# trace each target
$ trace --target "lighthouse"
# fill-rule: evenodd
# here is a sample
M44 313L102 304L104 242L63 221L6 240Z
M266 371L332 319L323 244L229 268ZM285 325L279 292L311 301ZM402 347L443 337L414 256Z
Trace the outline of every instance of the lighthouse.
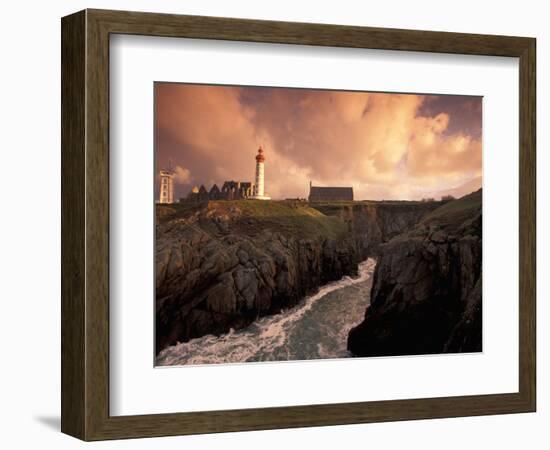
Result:
M174 181L175 173L171 169L167 170L161 170L159 174L160 182L159 203L164 204L170 204L174 203Z
M265 195L264 188L264 165L265 159L264 152L261 145L258 150L258 153L255 158L256 160L256 165L255 182L253 199L266 200L270 200L270 197Z

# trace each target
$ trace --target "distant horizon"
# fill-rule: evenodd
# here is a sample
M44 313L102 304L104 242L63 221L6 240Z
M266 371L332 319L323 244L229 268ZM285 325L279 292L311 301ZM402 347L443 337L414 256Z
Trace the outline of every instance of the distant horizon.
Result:
M254 182L254 158L259 144L265 148L265 192L275 200L308 197L310 179L314 186L339 187L353 187L355 201L393 201L420 200L451 195L457 199L482 187L482 97L359 92L307 89L155 83L155 158L156 162L155 197L158 198L158 170L167 168L171 162L174 173L175 202L186 196L193 187L203 185L208 191L215 184L221 189L225 181Z

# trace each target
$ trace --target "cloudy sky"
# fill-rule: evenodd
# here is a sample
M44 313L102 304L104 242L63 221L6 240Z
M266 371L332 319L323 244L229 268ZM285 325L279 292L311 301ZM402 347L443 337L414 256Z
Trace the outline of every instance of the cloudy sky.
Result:
M253 181L257 148L261 144L265 151L265 190L272 198L307 197L310 179L318 186L353 186L356 200L369 199L417 199L450 193L458 197L481 187L481 165L482 97L378 93L278 88L213 86L170 83L156 83L156 169L167 168L170 162L176 173L176 198L185 196L193 186L204 184L208 190L216 182L220 188L225 180Z

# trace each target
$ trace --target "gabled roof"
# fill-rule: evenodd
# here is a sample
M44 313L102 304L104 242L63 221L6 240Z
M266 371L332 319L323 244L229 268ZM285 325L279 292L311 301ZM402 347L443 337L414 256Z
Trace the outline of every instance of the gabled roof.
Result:
M325 187L311 186L310 189L309 201L328 200L353 200L353 187Z
M222 189L229 189L231 188L236 187L237 183L238 182L232 181L225 181L223 185Z
M222 190L236 188L250 187L251 186L251 182L233 181L225 181L222 187Z

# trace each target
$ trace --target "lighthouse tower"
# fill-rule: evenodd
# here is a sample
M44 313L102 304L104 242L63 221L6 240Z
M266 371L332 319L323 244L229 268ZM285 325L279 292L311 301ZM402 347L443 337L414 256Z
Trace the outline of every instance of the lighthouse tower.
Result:
M262 200L270 200L270 197L265 195L264 188L264 165L265 159L264 152L261 145L258 150L258 153L255 158L256 160L256 168L255 179L254 194L252 198Z
M159 203L164 204L170 204L174 203L174 181L175 173L170 169L168 170L161 170L159 174L160 182Z

